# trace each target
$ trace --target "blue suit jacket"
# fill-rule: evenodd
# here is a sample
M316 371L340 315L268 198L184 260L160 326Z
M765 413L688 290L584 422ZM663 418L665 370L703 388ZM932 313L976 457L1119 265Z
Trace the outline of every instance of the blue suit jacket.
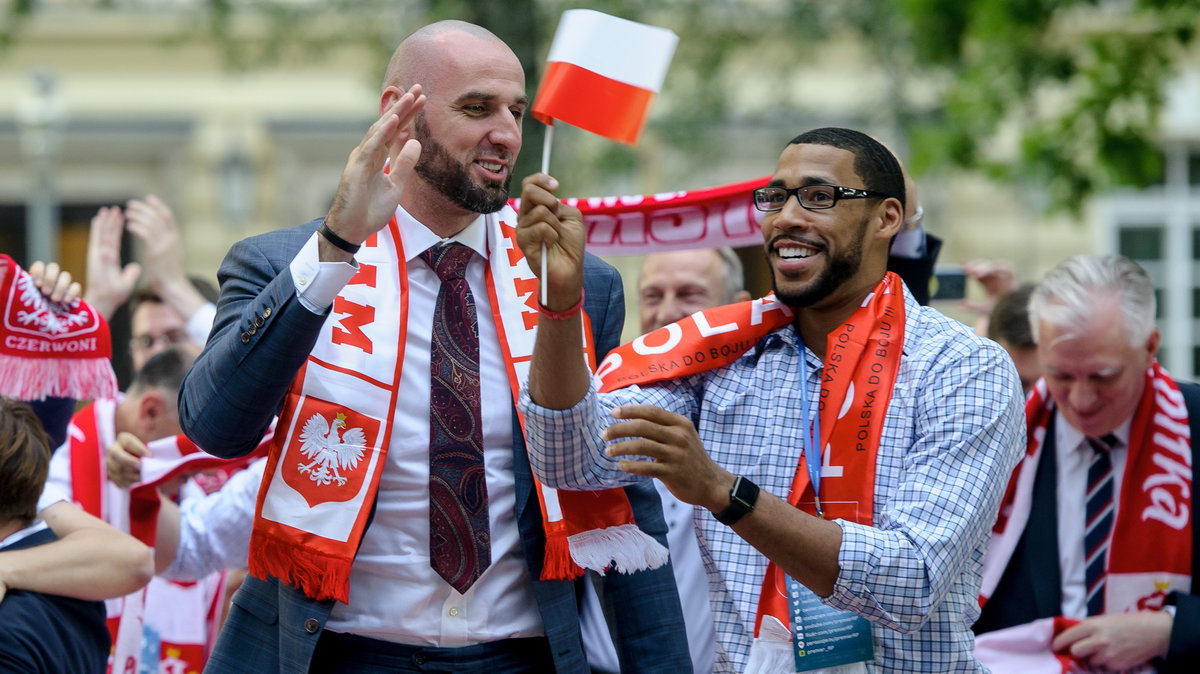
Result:
M103 602L80 600L56 595L11 589L0 603L0 673L27 674L71 672L101 674L106 671L111 639L106 624L106 610ZM1 549L5 551L23 549L51 542L56 539L52 531L45 529Z
M288 266L320 221L254 237L235 244L220 267L221 294L216 318L206 348L184 380L178 405L184 432L205 450L222 457L242 456L254 448L276 413L292 379L309 354L328 314L316 315L299 303ZM333 601L316 602L276 579L261 580L249 576L238 594L206 671L306 672L319 634L333 606ZM691 671L679 600L670 565L629 575L608 574L605 591L615 601L618 650L626 664L641 671ZM559 672L588 672L579 629L575 585L569 581L540 581L545 537L524 444L514 409L514 464L517 520L537 602ZM614 268L589 255L585 261L585 309L591 318L598 354L603 355L618 344L624 318L622 282ZM640 527L666 545L666 528L656 491L648 482L627 489Z

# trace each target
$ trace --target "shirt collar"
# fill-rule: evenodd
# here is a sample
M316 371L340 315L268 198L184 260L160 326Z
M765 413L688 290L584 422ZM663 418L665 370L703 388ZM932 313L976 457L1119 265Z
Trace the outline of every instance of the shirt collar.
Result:
M410 262L426 250L443 242L458 242L472 249L485 261L488 257L486 214L481 214L466 227L455 235L447 239L443 239L435 234L398 205L396 212L396 217L406 261Z
M1062 443L1064 447L1083 448L1086 444L1084 435L1077 429L1072 426L1060 412L1058 416L1057 424L1058 430L1056 440ZM1128 419L1111 432L1120 442L1118 449L1129 447L1129 436L1131 425L1131 419Z

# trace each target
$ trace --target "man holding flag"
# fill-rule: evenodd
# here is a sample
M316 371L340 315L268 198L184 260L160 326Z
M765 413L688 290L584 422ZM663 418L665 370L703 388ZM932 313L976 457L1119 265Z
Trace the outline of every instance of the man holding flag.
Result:
M560 494L533 481L514 397L527 372L534 333L545 322L586 320L595 355L615 347L624 320L620 275L594 257L586 260L588 298L563 312L538 309L535 277L515 243L516 214L507 205L509 181L528 104L523 69L511 49L488 30L459 21L442 21L419 29L400 44L388 66L380 97L379 118L351 154L327 217L239 242L219 270L222 292L214 329L181 394L182 426L197 443L218 456L240 456L251 450L277 413L279 420L255 511L247 580L236 595L208 672L407 671L586 672L573 581L587 568L606 570L606 601L620 616L618 651L630 667L661 671L690 671L678 599L664 545L666 529L653 487Z
M783 151L769 186L754 191L776 295L705 311L650 333L611 352L592 380L580 354L581 330L578 321L547 322L539 331L528 385L522 396L534 473L547 484L562 489L609 487L657 478L680 500L708 509L714 517L699 519L699 540L709 569L719 671L985 671L973 658L970 625L978 613L976 597L988 529L1021 446L1021 393L1010 361L999 347L930 308L920 306L895 275L884 272L890 242L902 226L905 198L903 175L893 154L872 138L848 129L820 129L797 136ZM555 199L553 178L538 174L525 180L517 239L536 269L543 244L548 250L549 310L560 311L580 300L584 235L579 213Z

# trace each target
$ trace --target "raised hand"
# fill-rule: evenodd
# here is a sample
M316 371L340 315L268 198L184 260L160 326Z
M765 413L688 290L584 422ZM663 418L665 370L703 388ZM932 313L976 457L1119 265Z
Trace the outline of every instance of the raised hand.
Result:
M543 244L548 259L545 267L548 278L541 279L548 287L550 300L547 309L564 310L579 300L583 282L583 263L586 235L580 209L561 203L553 191L560 185L553 177L538 172L523 179L518 221L517 240L532 269L541 270Z
M124 219L120 207L101 207L92 220L88 242L85 300L108 320L116 309L130 297L141 272L141 266L134 262L122 267L120 253L121 239L124 228Z
M423 108L426 100L419 85L415 85L407 92L398 98L370 128L360 144L351 152L326 222L333 232L349 243L358 244L387 225L399 204L404 187L420 155L421 145L413 136L413 122L417 113ZM340 251L322 240L322 260L330 252L335 259L347 259L349 254L337 255ZM389 162L389 172L383 172L385 162Z
M29 273L35 285L47 299L53 302L71 305L81 296L81 287L79 283L73 281L70 272L60 269L59 265L53 262L47 263L36 261L30 265Z
M163 300L183 317L189 317L207 301L192 285L185 272L185 255L179 226L171 209L155 195L148 195L145 200L129 200L125 210L126 228L141 240L146 271L152 287Z

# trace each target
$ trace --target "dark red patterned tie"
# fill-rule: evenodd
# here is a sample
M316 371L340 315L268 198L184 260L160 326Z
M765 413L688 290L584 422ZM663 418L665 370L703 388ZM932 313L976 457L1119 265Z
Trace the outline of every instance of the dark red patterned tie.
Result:
M481 424L478 326L474 298L464 274L474 251L462 244L453 243L434 247L420 254L442 281L434 312L431 348L430 464L430 551L432 568L460 593L465 593L490 564L490 534Z

